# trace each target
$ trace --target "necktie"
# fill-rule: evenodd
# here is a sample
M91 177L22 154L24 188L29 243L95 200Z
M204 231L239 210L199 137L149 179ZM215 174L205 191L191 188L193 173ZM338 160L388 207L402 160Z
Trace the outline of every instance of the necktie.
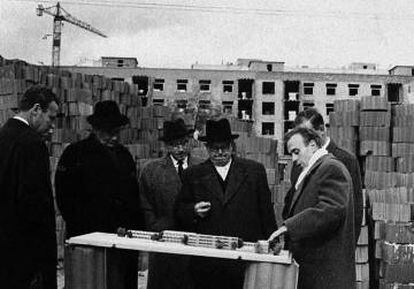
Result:
M178 165L178 174L181 180L182 180L182 176L183 172L184 168L183 170L183 165L184 161L183 160L179 160L177 161Z

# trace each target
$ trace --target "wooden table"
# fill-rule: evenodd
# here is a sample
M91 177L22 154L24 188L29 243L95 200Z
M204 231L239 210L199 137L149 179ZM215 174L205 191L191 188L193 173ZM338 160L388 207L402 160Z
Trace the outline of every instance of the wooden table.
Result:
M221 249L197 247L176 243L170 243L132 238L119 237L115 234L101 233L97 232L70 238L67 242L65 253L65 289L96 289L101 288L106 289L125 288L122 278L122 259L127 254L135 254L139 251L198 256L238 260L249 262L246 271L244 289L251 289L295 289L297 285L298 267L288 251L282 251L280 255L260 254L238 250L225 250Z

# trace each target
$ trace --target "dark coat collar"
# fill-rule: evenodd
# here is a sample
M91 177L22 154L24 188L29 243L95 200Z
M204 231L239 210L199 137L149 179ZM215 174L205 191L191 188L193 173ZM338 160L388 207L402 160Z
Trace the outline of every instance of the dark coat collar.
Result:
M5 127L7 127L7 126L11 128L18 129L30 130L34 132L36 131L28 125L22 121L14 118L11 118L6 122Z
M337 148L338 147L334 141L330 138L330 141L326 149L329 153L333 153Z

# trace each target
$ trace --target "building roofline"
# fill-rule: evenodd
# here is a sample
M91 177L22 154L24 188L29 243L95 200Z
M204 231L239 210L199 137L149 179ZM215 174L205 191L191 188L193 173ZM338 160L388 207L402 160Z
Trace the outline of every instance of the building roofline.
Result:
M339 72L323 72L301 71L291 71L287 70L275 71L268 72L268 71L241 70L225 70L203 69L179 68L165 68L143 67L117 67L83 66L62 66L59 68L63 69L67 68L92 69L101 70L99 69L110 70L136 70L169 71L194 72L203 73L201 72L224 73L233 73L257 75L285 75L303 75L322 76L326 76L328 77L334 75L334 76L365 77L371 77L390 78L412 79L414 76L402 75L378 74L363 73L359 72L355 73Z
M414 64L412 65L396 65L392 66L389 70L392 70L398 67L401 67L414 68Z

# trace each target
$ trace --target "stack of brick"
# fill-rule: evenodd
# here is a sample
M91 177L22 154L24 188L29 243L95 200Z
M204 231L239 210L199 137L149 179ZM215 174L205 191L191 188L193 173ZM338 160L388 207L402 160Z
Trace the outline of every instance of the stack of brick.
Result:
M402 223L396 222L385 221L376 223L375 238L380 240L378 254L382 261L380 264L380 271L381 277L379 284L379 289L414 289L414 229L413 231L414 224L411 222Z
M376 156L390 156L390 136L391 114L390 104L388 102L385 98L381 97L366 96L361 98L360 125L359 131L360 145L360 155L365 156L369 155Z
M391 107L385 98L379 97L366 96L361 98L360 121L359 133L360 141L360 148L359 153L363 164L362 169L364 176L364 183L367 195L370 202L370 210L374 207L371 198L372 190L388 188L393 181L387 182L391 177L394 171L394 164L393 159L390 155L391 151L390 146ZM376 284L377 276L377 262L375 254L376 242L372 238L368 238L368 234L372 235L374 224L370 219L369 226L362 227L361 234L366 234L369 245L369 265L368 272L370 272L370 276L371 285Z
M366 192L367 191L363 190L363 214L362 225L360 235L357 244L355 253L356 273L356 289L368 289L370 284L370 277L369 254L369 232L366 220L367 206L366 196Z
M384 111L381 116L377 116L376 122L385 125L392 116L392 152L391 156L367 157L365 163L365 183L371 208L371 216L375 226L374 236L372 244L375 260L371 260L372 269L373 285L381 284L380 288L410 288L408 275L414 276L413 261L407 263L407 259L397 257L398 253L404 254L406 247L413 246L406 243L400 243L391 237L391 232L397 228L404 230L414 219L414 194L413 190L414 186L413 161L414 151L410 149L414 142L414 138L410 129L414 124L412 116L414 109L413 105L398 105L393 107L390 115ZM385 130L377 134L386 134ZM387 146L384 141L383 147Z
M358 145L358 139L359 113L360 102L357 100L346 99L344 100L335 100L334 105L335 111L329 114L329 135L338 146L342 147L355 154L357 153Z
M395 171L394 180L395 188L389 190L393 191L382 195L385 204L377 203L372 215L377 219L383 219L383 223L378 224L379 240L377 247L377 255L382 258L379 265L380 288L414 288L414 255L413 251L414 245L414 235L412 229L412 222L414 218L414 134L412 130L414 123L414 116L413 118L414 106L411 104L393 106L392 115L393 132L392 139L392 155L395 161Z

